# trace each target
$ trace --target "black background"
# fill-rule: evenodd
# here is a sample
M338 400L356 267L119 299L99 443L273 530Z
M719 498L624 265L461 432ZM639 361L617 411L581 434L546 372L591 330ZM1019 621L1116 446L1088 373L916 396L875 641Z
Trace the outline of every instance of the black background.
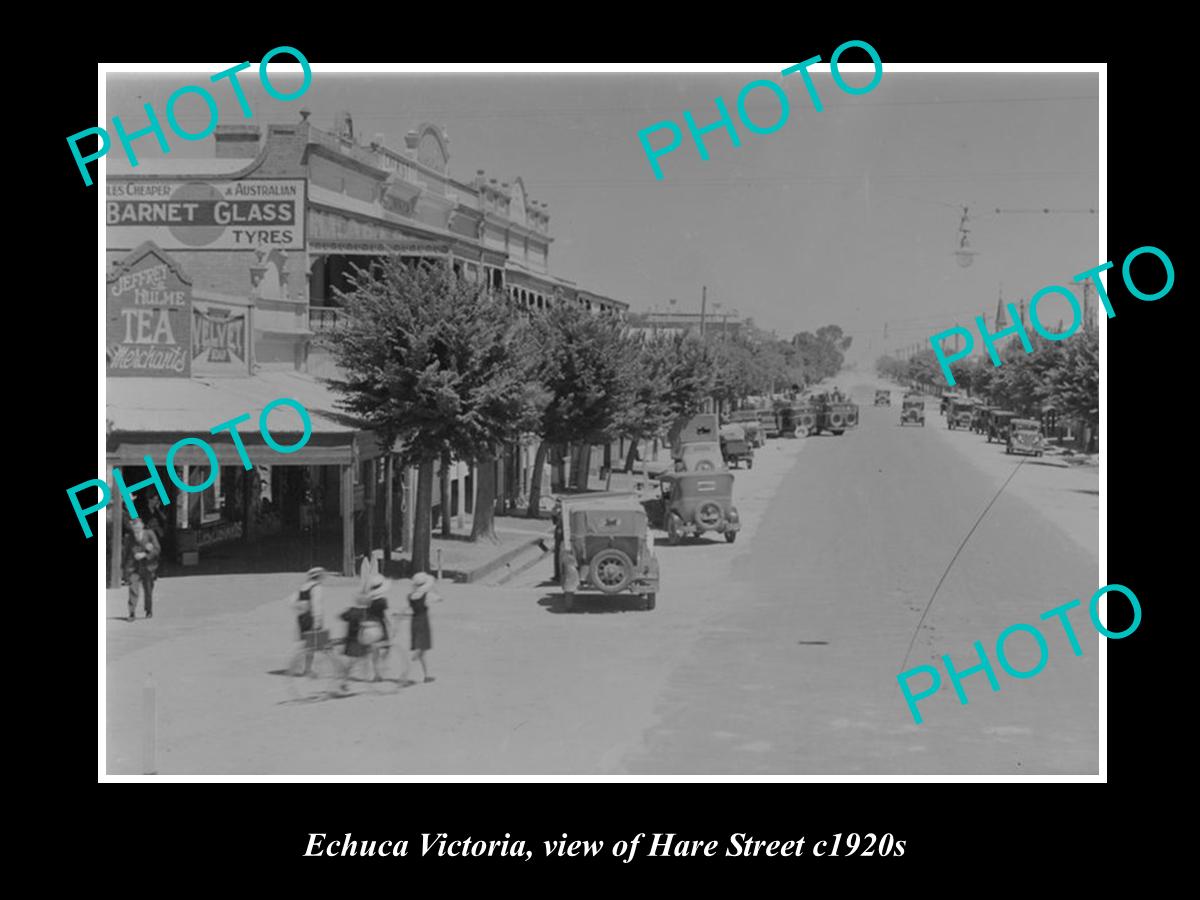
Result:
M598 10L559 8L512 22L506 12L423 16L407 9L327 7L311 16L321 27L298 28L299 9L272 9L264 25L241 21L241 9L212 6L175 20L169 9L98 10L102 24L79 29L41 63L45 79L25 82L33 121L8 176L36 192L8 246L18 250L10 300L54 338L38 347L27 376L11 372L12 395L38 453L28 506L48 521L16 531L14 561L52 557L31 588L34 610L69 599L73 642L27 685L39 723L18 730L43 773L91 782L97 772L94 605L95 541L84 542L64 489L94 476L97 187L84 188L64 137L97 122L96 62L251 60L280 45L298 46L312 62L396 60L427 46L462 55L475 48L515 48L524 55L574 59L706 57L805 59L853 38L868 41L889 62L1108 62L1109 294L1117 316L1107 323L1108 581L1127 585L1141 600L1144 621L1133 637L1108 643L1108 795L1064 797L1062 788L926 784L368 784L296 784L238 789L170 787L157 792L106 785L91 801L46 807L44 829L64 829L92 848L92 864L113 870L113 889L265 886L273 890L462 889L458 878L488 871L517 876L491 889L517 889L547 874L566 891L598 884L562 878L600 869L677 886L738 884L753 891L802 890L833 875L943 874L936 882L878 882L944 891L999 879L1029 884L1024 866L1098 872L1115 862L1100 845L1119 830L1125 850L1160 837L1161 821L1136 816L1190 765L1190 748L1178 733L1190 724L1189 682L1169 674L1174 658L1188 655L1190 598L1173 589L1194 533L1187 427L1193 420L1193 334L1185 317L1189 269L1179 211L1190 205L1190 118L1183 100L1190 82L1154 22L1110 24L982 8L907 11L905 29L891 27L861 6L818 28L803 7L688 12L689 26L668 8L594 22ZM907 840L904 858L641 860L625 866L606 853L597 860L540 858L540 842L565 833L573 838L613 840L658 832L721 842L736 831L780 840L873 832ZM1126 253L1147 243L1165 250L1176 267L1175 289L1155 304L1131 298L1118 275ZM535 861L420 858L421 832L488 839L525 838ZM406 859L302 859L309 832L347 833L357 838L410 840ZM1102 260L1063 260L1064 280Z

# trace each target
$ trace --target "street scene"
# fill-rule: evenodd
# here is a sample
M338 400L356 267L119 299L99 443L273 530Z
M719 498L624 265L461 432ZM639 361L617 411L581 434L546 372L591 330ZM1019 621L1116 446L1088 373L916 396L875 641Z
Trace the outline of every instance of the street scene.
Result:
M231 103L208 140L128 166L107 161L107 504L79 514L104 546L102 768L108 775L915 775L1089 775L1100 769L1100 637L1078 610L1079 656L1062 628L1038 615L1101 586L1099 308L1089 284L1041 303L1037 314L1061 339L1035 334L1030 295L1095 264L1099 174L1090 166L1098 143L1095 76L887 74L870 95L843 102L827 71L812 76L827 109L769 137L729 145L728 128L701 137L724 152L706 159L688 134L657 183L634 133L685 108L710 122L714 95L735 98L746 72L470 76L315 72L309 95L244 123ZM978 641L995 662L996 637L1015 623L1041 624L1049 659L1035 680L999 676L999 691L979 669ZM928 337L981 316L1002 365L982 345L954 362L949 386ZM913 720L896 676L949 657L961 676L964 706L947 677ZM109 110L168 96L188 74L109 75ZM1006 657L1020 671L1037 666L1037 646L1014 638ZM174 212L190 206L203 224L180 224Z

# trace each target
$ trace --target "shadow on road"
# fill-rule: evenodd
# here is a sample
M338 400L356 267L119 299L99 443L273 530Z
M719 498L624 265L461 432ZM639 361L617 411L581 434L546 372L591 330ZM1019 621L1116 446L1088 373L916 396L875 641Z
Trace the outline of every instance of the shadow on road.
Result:
M612 596L594 595L576 595L574 599L574 608L568 612L563 605L561 594L544 595L536 602L549 613L570 615L579 614L600 614L645 611L645 602L639 595L616 595Z

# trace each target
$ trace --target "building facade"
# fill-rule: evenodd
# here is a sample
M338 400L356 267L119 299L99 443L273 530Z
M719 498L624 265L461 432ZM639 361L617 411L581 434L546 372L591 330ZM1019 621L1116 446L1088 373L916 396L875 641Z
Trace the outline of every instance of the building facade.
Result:
M317 460L303 477L260 472L274 490L243 485L228 459L229 471L172 523L184 533L181 547L216 543L215 535L246 539L255 529L230 527L263 497L278 511L280 495L299 498L283 516L293 524L324 509L342 530L340 568L347 571L380 520L380 456L387 453L340 419L319 380L333 374L333 363L320 338L343 315L337 292L349 289L353 268L389 254L444 261L460 274L504 291L530 311L570 302L599 315L625 316L627 305L551 273L550 210L529 196L522 178L498 179L481 170L466 180L450 174L449 138L436 124L424 123L407 133L400 148L358 138L349 113L339 114L329 131L316 127L303 110L294 125L218 125L212 158L164 158L132 167L109 159L106 172L106 249L111 284L108 302L109 466L137 466L145 446L163 447L170 433L150 426L140 408L171 410L172 435L203 435L222 419L180 408L178 378L199 381L229 401L207 404L212 412L254 398L264 406L279 377L330 415L313 419L327 446L339 445L341 456ZM514 445L497 462L502 504L513 504L527 491L533 448ZM474 480L468 466L456 461L450 469L452 509L437 511L449 517L471 511ZM186 282L187 313L171 309L163 283L139 272L160 269L174 282ZM191 476L205 483L204 459L196 458ZM140 278L155 295L134 285Z

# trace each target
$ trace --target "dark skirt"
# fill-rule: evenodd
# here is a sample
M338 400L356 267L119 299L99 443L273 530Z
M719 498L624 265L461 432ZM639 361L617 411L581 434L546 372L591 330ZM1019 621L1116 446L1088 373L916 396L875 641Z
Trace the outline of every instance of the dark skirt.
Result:
M430 624L427 612L413 614L411 621L411 651L432 649Z

